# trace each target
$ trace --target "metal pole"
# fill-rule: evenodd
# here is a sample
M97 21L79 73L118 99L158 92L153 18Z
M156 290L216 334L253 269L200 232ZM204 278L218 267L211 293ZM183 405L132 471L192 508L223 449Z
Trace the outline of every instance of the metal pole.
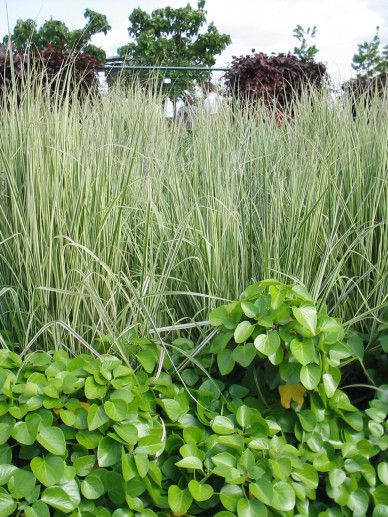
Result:
M121 62L122 64L124 60L120 60L120 58L112 58L106 60L105 66L99 68L102 70L109 69L143 70L160 70L193 71L225 72L229 71L229 68L217 67L213 68L209 67L193 66L168 66L146 65L132 65L118 64ZM112 61L113 65L110 64Z

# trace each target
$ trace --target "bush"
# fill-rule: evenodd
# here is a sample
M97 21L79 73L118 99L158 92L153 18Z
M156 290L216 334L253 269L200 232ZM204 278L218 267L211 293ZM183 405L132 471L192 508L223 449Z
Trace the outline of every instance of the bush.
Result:
M351 99L353 116L355 116L360 109L360 105L369 108L373 100L379 97L384 97L384 94L387 90L387 82L388 72L384 72L374 77L365 76L353 79L347 82L343 86L343 90Z
M87 516L134 516L202 515L214 515L218 517L281 515L321 516L364 515L374 507L374 516L384 515L388 508L387 491L388 477L386 419L388 407L387 390L382 386L364 413L354 406L340 386L342 367L356 360L361 354L360 343L346 337L340 322L317 310L305 288L268 281L252 285L242 294L240 300L213 310L209 319L218 329L208 352L196 354L191 342L181 338L173 343L174 354L165 361L165 371L155 375L160 349L154 342L131 335L125 339L136 353L137 365L108 354L96 356L82 354L71 359L65 351L31 353L22 358L10 350L0 351L0 485L0 512L4 516L23 512L28 517L69 514ZM181 349L193 362L178 375L172 363Z
M41 52L32 50L28 53L7 51L0 48L0 96L10 94L15 87L19 99L26 90L25 84L31 81L31 70L37 72L36 77L41 87L49 89L52 93L56 93L61 95L67 91L71 92L76 91L81 99L91 92L96 94L98 90L97 69L101 64L95 57L83 52L73 52L61 49L48 48Z
M256 102L261 102L270 106L276 105L279 110L285 110L292 100L299 98L304 90L308 87L320 89L326 74L326 67L321 63L316 63L311 60L302 60L290 54L280 54L276 56L267 56L264 52L250 55L235 57L231 64L230 70L225 75L227 86L232 94L241 98Z

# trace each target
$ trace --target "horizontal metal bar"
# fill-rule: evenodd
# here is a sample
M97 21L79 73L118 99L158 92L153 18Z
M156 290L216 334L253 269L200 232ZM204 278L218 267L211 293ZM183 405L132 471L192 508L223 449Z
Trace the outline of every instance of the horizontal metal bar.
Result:
M110 60L107 60L105 66L99 68L104 69L117 69L140 70L160 70L193 71L206 71L213 72L218 71L225 72L229 71L229 68L223 68L219 67L215 68L208 67L192 66L167 66L145 65L132 65L118 64L117 65L118 61L114 61L115 65L110 65Z

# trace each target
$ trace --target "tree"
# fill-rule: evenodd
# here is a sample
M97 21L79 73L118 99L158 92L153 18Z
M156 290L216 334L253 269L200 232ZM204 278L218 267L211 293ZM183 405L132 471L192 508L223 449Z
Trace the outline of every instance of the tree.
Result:
M18 19L11 36L11 44L13 48L20 52L24 52L28 50L38 50L43 52L48 49L70 51L83 52L92 56L101 61L105 61L106 57L104 50L89 43L92 35L103 32L105 35L110 28L106 16L86 8L84 15L87 21L83 28L70 31L64 22L57 20L49 19L38 29L36 22L32 19L22 20ZM3 41L5 46L9 46L9 37L7 34Z
M317 33L317 26L309 27L305 30L302 26L298 24L294 30L293 35L300 43L299 47L294 47L294 55L303 60L314 60L316 55L319 51L315 45L316 44L310 45L308 40L315 38Z
M125 59L126 64L139 65L201 66L212 67L215 63L215 56L221 53L231 41L230 36L219 32L213 22L206 26L205 0L200 0L197 9L193 9L189 4L185 7L175 9L170 7L156 9L150 14L139 8L134 9L129 18L130 24L128 32L133 41L118 49L119 56ZM166 93L174 97L181 95L184 90L191 88L195 80L199 82L211 79L208 72L190 71L185 72L173 71L162 71L157 74L159 78L171 77L171 84L165 85ZM146 82L149 78L149 72L143 71L135 71L130 77L135 75Z
M358 52L353 56L352 67L357 73L357 78L364 78L371 77L388 71L388 45L381 49L381 43L379 31L379 27L376 27L376 32L373 38L370 42L365 41L358 45Z

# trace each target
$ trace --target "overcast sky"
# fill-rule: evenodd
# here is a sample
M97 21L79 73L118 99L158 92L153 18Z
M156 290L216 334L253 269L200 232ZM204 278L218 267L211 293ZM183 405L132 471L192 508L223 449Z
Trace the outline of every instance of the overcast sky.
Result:
M295 42L292 36L293 29L298 23L305 27L316 25L318 29L316 44L320 51L317 58L328 65L330 74L337 80L346 79L351 75L351 59L357 48L357 44L374 36L375 26L379 25L383 44L388 44L388 0L207 0L208 21L214 21L218 29L231 35L232 43L217 60L217 65L222 66L227 65L233 55L248 54L252 48L268 53L275 52L286 52L293 49ZM9 23L11 30L18 18L34 18L40 23L51 17L64 21L71 29L81 27L84 23L83 12L87 7L106 14L112 29L107 36L97 35L93 42L103 47L109 56L116 54L116 49L128 41L128 16L134 7L140 7L148 11L168 5L175 7L187 5L187 0L0 0L0 35L4 34L8 31L6 9L8 5ZM197 1L191 1L192 6L197 6Z

